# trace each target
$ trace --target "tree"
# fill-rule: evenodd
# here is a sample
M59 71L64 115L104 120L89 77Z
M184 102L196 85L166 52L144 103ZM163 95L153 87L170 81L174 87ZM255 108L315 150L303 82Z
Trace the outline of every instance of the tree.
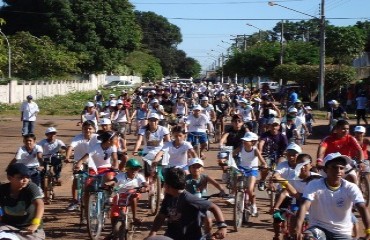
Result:
M4 17L14 20L15 24L9 24L6 29L10 34L21 30L25 30L38 37L44 35L48 36L57 43L65 46L70 50L79 53L84 53L89 57L80 65L85 72L93 72L112 71L117 63L121 62L125 55L140 47L141 32L134 15L133 6L128 0L44 0L15 1L5 0L6 6L1 9L3 13L7 13ZM33 14L25 14L25 12L33 12Z
M367 52L370 52L370 21L367 20L363 22L359 21L355 24L355 26L363 31L366 37L365 48L363 49Z
M339 64L346 64L350 65L353 59L357 57L364 50L365 42L366 37L363 31L356 27L351 26L349 27L337 27L331 26L327 28L326 50L327 56L334 58L334 63Z
M163 77L162 70L161 66L158 59L151 55L147 53L140 51L135 51L131 53L125 58L124 63L125 64L132 70L132 74L137 75L145 77L143 78L147 77L151 80L156 79L160 79Z
M188 78L192 77L195 78L199 77L199 75L201 71L201 66L198 61L192 58L188 57L187 57L183 60L185 61L180 62L180 63L177 70L178 75L184 77L184 78Z

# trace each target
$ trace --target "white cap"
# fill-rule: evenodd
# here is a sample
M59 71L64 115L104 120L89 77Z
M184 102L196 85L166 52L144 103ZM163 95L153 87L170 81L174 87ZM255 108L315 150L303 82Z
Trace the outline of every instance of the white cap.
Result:
M268 120L267 124L272 124L276 123L280 124L281 122L279 118L272 118Z
M100 122L100 125L108 125L112 124L111 120L107 118L102 118Z
M305 106L305 109L307 110L311 110L313 109L309 106Z
M204 166L204 164L203 160L202 160L198 158L194 158L190 159L190 160L188 164L188 166L191 166L195 164L201 164L199 165Z
M150 103L150 104L159 103L158 99L153 99Z
M338 152L334 153L332 153L327 155L324 159L324 165L325 165L329 162L335 159L340 158L344 159L346 162L346 164L351 164L352 160L349 157Z
M208 101L210 99L208 97L205 97L201 98L201 101Z
M245 134L243 138L241 138L241 140L246 141L257 141L258 139L258 135L252 132L249 132L245 133Z
M250 104L249 103L249 101L247 99L243 98L242 98L237 101L240 103Z
M122 90L121 93L127 93L126 90Z
M123 100L119 99L116 103L118 105L119 104L123 104Z
M97 90L97 93L101 93L101 90Z
M112 94L109 95L109 97L116 97L116 95L112 93Z
M221 152L217 155L218 159L223 159L228 157L228 153L226 152Z
M150 90L150 93L156 93L156 91L154 90Z
M50 127L46 129L45 134L52 133L53 132L57 132L56 128L52 127Z
M302 154L302 149L298 144L294 143L290 143L287 147L286 151L287 150L293 150L300 154L301 152Z
M294 103L299 103L303 102L299 99L297 99L297 101L296 99Z
M272 115L276 117L278 115L276 111L272 109L269 109L269 115Z
M334 105L338 105L339 104L336 100L332 100L328 102L329 104Z
M153 118L160 119L159 115L156 113L151 113L148 117L148 119Z
M86 105L86 107L94 107L94 103L90 102L87 102Z
M222 91L223 92L218 93L221 95L226 95L226 93Z
M366 128L362 126L356 126L354 130L354 132L366 133L364 132L366 132Z
M297 113L298 111L296 108L292 107L293 108L289 108L288 111L290 113Z
M195 105L192 110L203 110L203 108L199 105Z

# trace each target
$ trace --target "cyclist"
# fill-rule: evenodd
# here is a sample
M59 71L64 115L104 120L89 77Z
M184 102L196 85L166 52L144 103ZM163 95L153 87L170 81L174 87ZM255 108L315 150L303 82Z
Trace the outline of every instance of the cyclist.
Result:
M43 164L42 152L43 153L42 147L36 144L36 136L33 134L27 134L23 136L23 140L24 146L23 146L18 149L14 159L11 161L9 165L13 164L14 163L23 163L29 169L30 173L30 178L34 184L35 183L39 188L41 185L41 171L44 169Z
M368 125L368 122L366 118L366 108L369 102L368 97L367 99L366 95L364 91L361 91L360 95L355 99L356 101L356 111L357 125L360 125L360 119L362 118L365 124Z
M192 145L189 142L185 141L186 133L184 129L180 126L175 126L172 130L172 137L173 141L167 142L163 146L161 151L159 151L152 162L152 167L157 165L166 152L169 156L167 161L167 159L161 163L164 164L164 162L168 163L168 166L181 168L187 173L189 173L188 166L188 160L187 162L188 156L195 159L196 155Z
M234 113L236 114L240 114L243 118L244 125L251 131L253 130L253 122L255 119L253 108L248 100L244 98L243 98L238 101L239 105L240 106L237 106Z
M93 102L88 102L87 104L86 102L85 108L82 112L81 115L81 119L79 124L82 123L87 120L91 120L92 121L97 125L97 124L99 121L99 113L95 108L95 106Z
M204 114L201 113L201 112L203 108L199 105L195 105L192 111L194 113L188 117L185 123L187 124L189 134L188 135L187 141L191 142L191 144L198 150L199 146L200 148L199 150L200 154L200 158L204 159L206 157L202 154L207 145L207 134L206 132L211 130L211 124L208 117ZM197 141L197 138L199 138L199 141Z
M39 108L37 104L33 101L33 97L30 95L27 96L27 101L23 102L20 108L21 116L21 121L23 121L22 131L22 135L33 134L34 134L34 129L37 115L39 112Z
M70 145L68 146L66 156L66 161L76 163L75 161L79 159L83 158L84 155L88 153L90 142L92 146L97 143L97 134L95 134L95 129L96 127L93 121L85 121L82 125L82 133L75 136L72 140ZM77 184L76 180L78 179L74 178L72 184L72 202L68 205L67 210L72 211L78 208L79 204L77 197L77 190L76 192ZM71 158L73 150L74 159Z
M225 196L225 191L221 185L208 175L202 173L203 171L204 163L201 159L197 158L192 158L189 162L188 166L191 173L186 176L186 183L185 190L195 195L200 198L207 192L208 183L209 183L219 190L221 196ZM205 234L207 235L207 239L212 239L211 237L212 223L212 219L208 211L204 219L205 229Z
M339 239L352 239L352 219L351 221L353 203L362 218L365 228L366 239L370 239L370 228L369 211L365 205L365 201L357 185L344 179L346 165L351 164L351 159L339 153L331 153L324 158L324 169L327 175L326 177L315 181L311 181L305 188L303 194L303 202L299 210L298 215L297 225L295 229L296 237L302 239L302 227L307 210L310 214L309 228L304 233L305 236L317 239L326 239L330 240Z
M167 114L171 114L173 112L174 104L169 97L170 97L169 93L166 92L162 94L162 100L160 101L160 105L162 105L164 109L164 110Z
M287 147L288 141L285 135L280 132L280 120L276 118L271 118L267 123L268 128L267 132L262 134L259 141L258 148L261 153L263 157L266 161L269 168L274 164L278 164L279 158L283 156L283 154ZM260 180L258 184L258 189L261 191L265 190L266 186L265 185L265 180L268 174L268 169L261 169L261 176Z
M30 181L30 173L28 167L21 163L15 163L8 166L6 170L8 182L0 185L0 207L3 211L2 215L0 218L0 239L18 239L22 240L29 239L45 239L45 234L43 228L42 220L44 212L43 196L36 185ZM5 231L11 231L8 233Z
M101 92L101 90L97 90L93 100L94 100L95 106L98 111L102 111L103 107L104 97Z
M114 125L114 129L123 136L125 135L126 131L126 125L129 124L130 124L131 120L129 113L129 109L124 106L124 104L123 100L119 99L117 102L117 104L114 108L114 109L111 113L111 118L110 118Z
M332 131L332 129L337 121L340 120L344 119L348 119L348 117L347 113L342 106L339 106L339 102L336 101L336 100L332 100L327 103L329 103L329 107L327 111L326 119L329 120L330 131Z
M247 132L243 138L240 139L243 141L242 149L241 147L239 154L240 160L237 164L239 169L245 176L249 178L249 186L247 186L247 193L249 196L251 207L251 216L257 216L257 208L256 203L255 186L256 180L259 174L258 167L260 162L263 168L267 168L267 163L266 163L257 147L255 146L258 140L258 136L252 132ZM252 172L245 172L250 170Z
M167 217L168 219L167 224L168 226L164 235L177 240L198 239L202 237L201 225L202 225L201 217L205 215L207 210L212 212L216 220L216 225L218 229L213 235L216 239L221 239L225 238L227 231L227 226L225 223L223 215L219 207L213 203L203 199L200 199L192 194L184 190L186 185L186 175L184 171L178 168L170 168L167 172L165 178L165 190L166 194L161 206L160 212L156 217L152 226L149 236L155 236Z
M364 158L365 160L369 160L368 153L368 147L370 144L370 140L367 138L365 138L366 128L362 126L356 126L354 130L356 140L357 140L362 149Z
M53 127L50 127L45 130L46 139L41 140L37 145L41 146L43 150L43 158L48 158L52 156L54 154L60 153L62 150L66 150L66 146L62 140L56 138L57 134L57 130ZM53 168L55 176L55 183L57 186L61 186L60 174L62 169L62 163L61 163L57 165L53 165Z
M149 116L152 113L156 113L159 117L159 125L164 127L166 126L164 118L164 116L166 116L168 115L165 111L163 106L159 104L159 100L157 99L152 99L149 106Z
M203 109L202 112L203 113L213 122L216 120L216 114L213 105L209 104L209 98L205 96L201 98L200 104Z
M262 101L260 107L260 115L259 113L260 120L259 118L260 133L264 133L266 128L268 128L267 126L270 119L277 118L281 118L281 114L280 110L276 107L277 106L268 100L270 99L266 96L262 96L261 99Z
M226 93L223 91L221 91L218 95L219 97L213 104L216 114L216 121L220 121L221 128L220 131L222 134L224 131L225 116L226 117L230 115L230 106L229 102L226 98ZM214 125L216 125L215 122Z
M131 123L135 118L136 122L136 129L135 136L137 135L140 128L141 128L148 124L147 123L148 111L149 111L147 106L144 100L140 99L135 110L134 111L131 117Z
M312 112L312 108L310 106L306 106L305 108L307 111L307 113L305 115L305 120L307 128L309 132L309 134L312 134L313 127L313 123L317 122L315 120L314 114Z
M143 176L138 172L142 169L142 165L136 159L132 158L127 161L125 168L127 171L118 173L113 180L105 183L105 185L114 187L118 190L119 198L125 198L125 194L127 190L132 188L141 187L139 191L142 193L148 192L148 184ZM130 198L130 205L132 213L133 220L133 224L137 225L141 223L144 219L137 218L137 208L138 202L141 196L140 194L135 192ZM112 230L117 223L119 215L120 210L118 206L113 206L111 209L111 218ZM117 202L117 196L113 196L113 203Z

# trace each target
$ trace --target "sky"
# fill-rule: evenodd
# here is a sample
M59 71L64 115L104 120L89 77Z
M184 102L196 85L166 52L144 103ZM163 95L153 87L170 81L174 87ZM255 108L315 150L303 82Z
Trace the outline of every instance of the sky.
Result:
M142 11L151 11L168 19L169 22L179 27L184 41L177 48L186 52L187 56L197 59L202 66L203 71L209 69L221 53L226 54L226 50L230 45L233 37L230 35L237 35L250 34L258 32L258 28L262 30L270 30L282 19L310 19L310 17L279 6L268 6L268 0L130 0L137 10ZM358 21L370 20L370 0L325 0L325 15L331 24L338 26L344 26L353 25ZM307 14L313 16L320 17L320 4L322 0L278 0L274 2L284 6ZM355 18L335 20L329 18ZM246 25L247 23L255 26L256 28ZM220 20L203 20L205 19L222 19Z

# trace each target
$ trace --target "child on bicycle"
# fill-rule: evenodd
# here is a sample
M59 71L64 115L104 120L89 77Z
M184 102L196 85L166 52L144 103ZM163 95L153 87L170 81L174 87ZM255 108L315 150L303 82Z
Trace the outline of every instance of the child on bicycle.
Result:
M260 152L256 146L257 140L258 142L258 137L255 133L251 132L247 132L241 140L243 141L243 145L239 152L240 162L236 163L239 169L245 176L249 178L249 185L246 190L249 197L250 202L251 206L251 216L257 216L256 196L254 192L255 188L256 180L259 174L258 167L261 161L263 168L267 168L267 164Z
M130 197L130 205L132 213L133 219L133 224L140 224L142 221L142 219L137 218L137 205L139 200L141 196L140 193L148 192L148 184L145 179L143 175L138 172L142 169L142 165L136 159L132 158L127 161L126 166L126 172L121 172L117 174L113 180L105 183L105 185L114 187L116 189L119 196L119 201L126 201L126 198L129 193L133 193ZM111 209L111 217L112 229L113 229L118 220L120 208L117 204L118 196L113 196L113 205ZM139 193L132 188L141 187Z
M189 161L189 169L190 173L186 177L186 183L185 190L191 193L200 198L206 193L208 183L212 184L215 187L220 191L220 195L223 196L225 195L225 191L221 185L214 180L214 179L207 175L202 173L204 165L204 161L198 158L194 158ZM205 228L205 232L210 238L212 227L212 218L208 215L210 215L208 211L204 219Z

